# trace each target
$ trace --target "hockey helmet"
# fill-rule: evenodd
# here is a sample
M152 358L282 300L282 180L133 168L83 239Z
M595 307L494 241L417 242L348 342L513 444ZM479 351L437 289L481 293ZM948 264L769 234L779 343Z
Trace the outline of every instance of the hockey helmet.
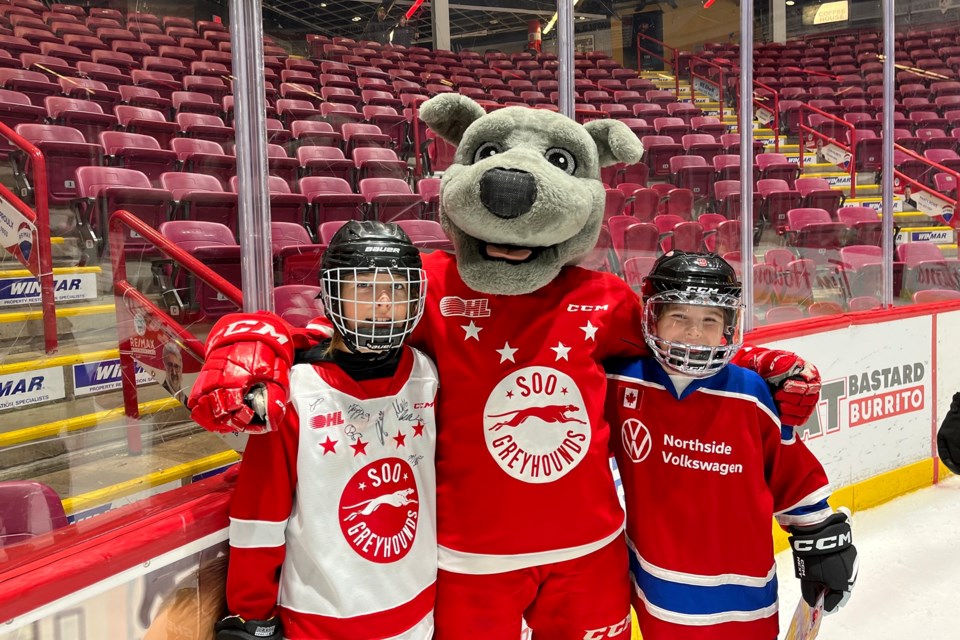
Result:
M676 250L659 257L642 283L641 292L644 308L642 329L647 344L659 362L669 369L694 377L708 377L727 365L742 345L742 318L741 285L732 266L717 255L685 252ZM690 305L721 310L720 344L699 344L678 340L675 335L669 340L659 334L659 321L678 305ZM684 318L684 322L695 323L699 320Z
M385 351L398 348L412 332L423 313L426 291L426 280L419 251L399 226L383 222L350 220L337 231L323 255L320 269L321 295L326 314L351 350ZM351 317L346 314L356 314L365 309L369 317Z

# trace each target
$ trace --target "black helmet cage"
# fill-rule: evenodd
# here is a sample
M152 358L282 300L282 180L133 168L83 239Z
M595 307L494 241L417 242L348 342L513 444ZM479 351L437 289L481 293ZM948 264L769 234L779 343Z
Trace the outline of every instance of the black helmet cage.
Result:
M413 330L423 313L426 293L426 279L419 252L402 230L395 225L372 221L349 221L337 232L323 256L320 275L322 298L326 314L351 350L389 351L400 347ZM346 317L344 303L383 305L382 296L383 287L390 287L389 319ZM345 298L348 283L356 283L349 298ZM397 305L406 305L401 318L394 319L398 312ZM369 279L362 278L361 274L371 274Z

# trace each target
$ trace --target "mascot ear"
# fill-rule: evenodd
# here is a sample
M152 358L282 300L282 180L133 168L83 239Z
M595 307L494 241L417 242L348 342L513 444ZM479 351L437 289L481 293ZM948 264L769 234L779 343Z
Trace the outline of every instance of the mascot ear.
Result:
M484 109L477 103L468 97L453 93L442 93L426 101L420 107L419 117L428 127L441 137L454 145L458 146L465 131L474 121L485 115Z
M600 119L587 122L583 126L593 138L598 148L600 167L606 167L617 163L634 164L640 161L644 150L643 145L632 130L622 122L612 119Z

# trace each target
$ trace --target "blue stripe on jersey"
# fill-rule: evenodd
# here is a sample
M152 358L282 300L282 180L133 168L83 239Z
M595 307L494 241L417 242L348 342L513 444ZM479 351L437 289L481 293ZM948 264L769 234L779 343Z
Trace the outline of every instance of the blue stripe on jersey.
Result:
M794 439L795 431L795 427L789 425L781 424L781 440L785 442L789 442Z
M705 586L685 584L670 581L654 576L643 569L634 550L630 549L630 568L633 577L649 604L664 610L690 616L722 614L729 612L747 612L761 610L774 605L777 601L778 582L775 573L764 587L755 587L732 584Z
M734 365L727 365L714 375L706 378L696 379L679 395L679 399L685 398L697 390L702 388L751 396L758 399L773 415L780 416L775 405L768 385L756 372ZM621 360L605 363L606 373L655 383L664 387L677 397L672 381L656 359L648 356L631 361Z
M824 510L831 510L826 499L824 499L816 503L798 507L789 511L784 512L783 515L792 516L802 516Z

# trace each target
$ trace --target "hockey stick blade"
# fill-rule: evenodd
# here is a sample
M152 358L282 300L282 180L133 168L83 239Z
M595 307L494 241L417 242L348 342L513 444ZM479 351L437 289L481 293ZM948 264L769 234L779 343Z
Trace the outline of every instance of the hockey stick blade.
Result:
M810 607L802 597L797 606L784 640L813 640L817 637L824 613L824 598L825 592L821 591L818 596L815 607Z

